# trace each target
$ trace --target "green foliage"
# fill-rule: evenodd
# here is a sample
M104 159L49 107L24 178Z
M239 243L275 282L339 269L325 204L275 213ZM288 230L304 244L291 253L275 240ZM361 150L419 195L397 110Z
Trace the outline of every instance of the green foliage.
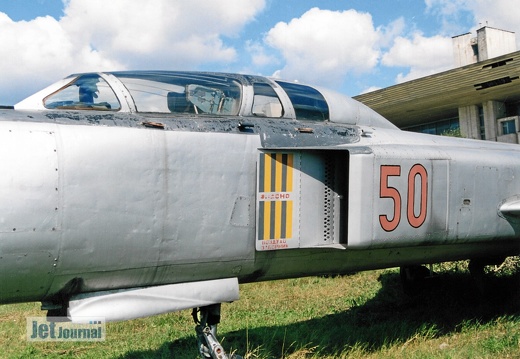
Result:
M461 133L460 128L457 128L453 129L448 129L442 132L441 135L441 136L458 137L460 138L463 137Z
M436 276L427 280L424 291L411 298L402 293L398 269L363 272L348 276L330 277L315 277L241 285L241 299L234 303L223 305L222 322L219 328L219 337L227 350L243 355L249 359L284 358L288 359L319 358L465 358L472 357L485 358L520 357L520 259L510 257L502 266L489 266L483 287L477 287L468 273L466 261L433 265ZM189 311L118 323L107 323L107 341L99 343L34 343L25 341L25 317L42 315L37 303L0 306L0 319L2 358L116 358L120 359L141 358L198 358L194 328Z

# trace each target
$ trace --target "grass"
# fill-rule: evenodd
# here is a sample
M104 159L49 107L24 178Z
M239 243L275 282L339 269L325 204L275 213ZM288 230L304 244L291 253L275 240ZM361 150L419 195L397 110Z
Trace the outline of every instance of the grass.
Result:
M520 358L520 260L513 258L500 268L490 268L483 288L478 288L469 275L466 262L435 265L437 276L428 280L426 288L418 295L410 297L403 294L397 269L364 272L342 277L314 277L241 285L241 299L234 303L223 305L219 337L227 351L235 351L250 359L284 358L289 359L314 358ZM1 358L116 358L120 359L141 358L198 358L194 328L189 311L118 323L107 323L107 341L98 343L88 342L51 343L27 342L25 323L27 316L42 316L38 302L14 305L0 306Z

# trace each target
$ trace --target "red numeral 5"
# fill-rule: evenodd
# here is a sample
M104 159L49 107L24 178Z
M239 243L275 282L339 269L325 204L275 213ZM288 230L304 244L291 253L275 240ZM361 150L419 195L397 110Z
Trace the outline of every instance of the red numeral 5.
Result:
M393 218L390 220L387 215L380 215L379 219L381 226L384 230L389 232L395 230L399 224L400 220L401 206L401 197L397 189L388 185L388 177L393 176L400 176L401 172L400 166L380 166L381 173L380 178L380 198L389 198L393 200L394 204Z

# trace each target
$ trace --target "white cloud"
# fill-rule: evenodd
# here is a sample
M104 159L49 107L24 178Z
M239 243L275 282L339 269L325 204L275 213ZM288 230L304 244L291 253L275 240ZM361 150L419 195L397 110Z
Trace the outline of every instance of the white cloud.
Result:
M453 67L452 41L451 37L439 35L427 37L418 32L406 36L407 24L402 17L375 28L370 14L349 10L340 12L323 10L314 8L287 23L283 22L279 23L269 31L265 39L266 43L279 50L286 62L285 67L277 71L276 75L289 80L293 79L325 85L336 85L343 82L348 75L379 71L377 66L400 68L404 70L394 78L398 83L433 74ZM456 10L445 7L446 15Z
M83 43L91 43L107 57L114 58L130 67L160 67L175 68L191 66L206 62L227 62L234 61L236 57L236 50L223 44L222 36L233 36L264 7L264 0L226 0L217 2L200 0L183 1L153 0L145 1L112 0L108 2L104 0L70 0L65 10L65 16L61 21L67 32Z
M381 89L381 87L377 86L371 86L363 90L358 94L362 95L360 94L365 94L371 92L376 91Z
M249 40L246 42L245 49L251 57L252 63L255 67L263 67L269 65L278 64L279 60L275 56L268 53L263 45L257 42Z
M451 27L447 24L451 24L452 29L461 17L470 17L474 24L473 29L465 29L461 32L452 34L457 34L471 30L474 32L478 27L487 26L505 30L512 31L518 34L520 33L520 23L518 19L520 16L520 7L515 4L510 0L424 0L427 6L427 10L440 16L447 28ZM520 45L520 39L517 35L517 44Z
M512 0L466 0L466 6L473 11L475 20L475 26L479 27L487 25L496 28L515 32L517 35L517 44L520 45L520 23L518 20L520 17L520 8L517 3L513 4Z
M406 67L411 68L407 74L400 73L395 81L399 83L447 70L453 67L452 39L447 37L438 36L426 37L419 33L415 33L411 39L397 36L391 49L382 56L382 65L390 67Z
M415 33L411 39L400 37L395 38L392 48L382 57L382 63L387 66L425 66L430 67L434 63L438 66L446 66L450 61L446 60L447 56L444 54L449 53L451 58L452 43L450 38L440 36L426 37L419 33Z
M440 14L442 16L452 16L458 14L466 5L466 0L424 0L427 7L427 11L429 11ZM469 1L475 1L471 0Z
M223 37L234 37L245 24L253 20L255 15L265 7L265 0L222 0L217 2L202 0L181 1L151 0L145 2L134 0L64 0L64 16L58 20L51 17L42 17L27 21L13 21L6 15L0 12L0 36L3 54L10 54L0 59L0 104L11 103L72 72L135 69L195 69L202 63L223 63L234 62L237 50L225 44ZM13 93L11 89L13 83L17 83L18 93Z
M401 17L391 22L389 25L379 27L380 35L381 33L380 39L380 43L381 47L386 47L390 46L396 37L400 35L405 30L406 24L404 18Z
M401 83L450 69L454 66L453 59L452 36L471 31L476 35L475 30L485 25L520 33L520 24L517 20L520 16L520 7L511 6L511 0L425 0L427 13L438 17L441 24L437 36L425 37L418 31L407 37L401 36L395 37L393 45L382 57L381 64L388 67L402 67L403 71L396 76L396 82ZM467 24L468 21L475 24L472 29L462 28L460 24ZM517 35L517 44L520 44L520 39Z
M466 3L469 0L425 0L426 8L426 12L429 14L437 17L441 25L438 30L438 34L446 36L453 36L468 32L467 24L473 22L473 13Z
M70 72L76 72L92 67L100 68L117 66L117 61L102 58L98 52L91 49L85 45L74 42L64 30L59 22L51 17L40 17L30 21L13 22L5 13L0 13L0 30L3 54L7 54L0 59L0 103L12 103L25 95L46 85L57 80ZM16 84L18 93L12 93L13 84Z
M369 71L377 65L379 54L378 43L380 36L379 32L374 27L371 15L367 13L361 13L354 10L338 11L321 10L314 7L299 18L292 19L289 23L279 22L266 34L265 43L280 51L286 63L284 68L277 73L282 77L291 80L295 79L325 85L339 85L347 74L353 72L357 73Z
M42 17L27 21L14 21L0 11L0 39L4 56L0 60L0 104L12 103L69 73L88 71L136 69L170 69L227 68L230 72L239 68L252 73L273 73L282 78L336 87L346 83L347 76L386 74L384 67L402 72L395 79L400 82L427 75L450 68L452 64L451 36L476 29L481 24L520 33L520 7L511 6L511 0L424 0L428 16L438 17L441 24L437 36L427 37L418 32L411 33L404 18L392 19L386 24L375 26L371 14L353 10L333 11L314 8L287 22L280 22L267 31L262 43L254 38L248 41L239 40L244 29L266 6L267 0L222 0L218 1L196 0L185 1L151 0L145 2L134 0L64 0L64 9L62 18ZM468 22L476 24L473 29L457 29ZM250 61L246 64L237 62L246 58ZM13 92L13 83L17 89Z

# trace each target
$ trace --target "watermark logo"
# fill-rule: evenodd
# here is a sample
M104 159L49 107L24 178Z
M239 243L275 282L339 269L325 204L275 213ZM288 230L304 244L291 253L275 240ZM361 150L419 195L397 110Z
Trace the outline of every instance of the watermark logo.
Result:
M43 341L47 342L54 341L105 341L105 319L100 317L92 318L87 318L78 322L70 322L67 318L59 317L27 317L27 341Z

